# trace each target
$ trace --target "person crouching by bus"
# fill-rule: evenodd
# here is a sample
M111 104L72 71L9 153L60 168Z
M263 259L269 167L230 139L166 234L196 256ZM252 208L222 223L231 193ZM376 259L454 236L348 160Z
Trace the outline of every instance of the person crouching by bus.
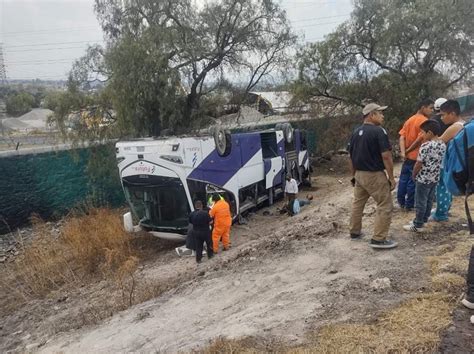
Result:
M285 192L285 196L287 199L287 207L289 215L292 216L294 215L294 205L293 205L298 193L298 185L295 179L293 179L290 174L286 175Z
M215 203L209 213L214 221L213 225L212 238L213 249L214 253L218 253L219 243L222 239L223 248L224 252L228 250L230 246L230 232L232 221L231 213L229 204L216 193L213 195L212 199Z
M195 210L191 213L189 217L189 221L192 225L192 229L191 233L194 244L196 251L196 259L197 263L200 263L202 259L203 249L203 244L206 243L207 253L209 259L213 257L213 249L211 237L210 224L212 220L208 212L203 209L203 204L200 200L196 200L194 204Z

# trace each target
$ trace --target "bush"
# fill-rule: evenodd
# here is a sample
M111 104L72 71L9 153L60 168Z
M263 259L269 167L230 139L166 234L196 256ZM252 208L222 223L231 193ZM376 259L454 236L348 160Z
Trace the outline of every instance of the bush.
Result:
M15 116L19 116L28 112L34 107L35 103L35 99L30 93L22 92L8 97L6 101L6 110L9 115Z
M25 299L43 297L52 291L60 288L65 285L77 285L88 282L96 278L114 277L122 289L129 283L138 263L138 259L131 246L131 236L124 230L118 213L108 209L92 209L87 214L80 217L68 217L56 237L52 236L49 227L39 219L33 220L35 237L27 243L20 240L20 254L15 262L6 267L7 279L2 279L5 286L9 287L10 295L14 293ZM133 291L133 287L128 289Z

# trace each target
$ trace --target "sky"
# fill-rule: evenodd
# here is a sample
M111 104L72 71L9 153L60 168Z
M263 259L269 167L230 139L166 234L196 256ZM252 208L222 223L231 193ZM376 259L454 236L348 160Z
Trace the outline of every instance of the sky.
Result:
M65 79L73 61L83 55L88 44L102 43L103 37L100 26L93 10L94 0L0 0L0 39L8 79L31 79L56 80ZM348 18L352 8L352 0L277 0L286 11L296 33L309 41L321 40L327 34L331 32L341 23Z

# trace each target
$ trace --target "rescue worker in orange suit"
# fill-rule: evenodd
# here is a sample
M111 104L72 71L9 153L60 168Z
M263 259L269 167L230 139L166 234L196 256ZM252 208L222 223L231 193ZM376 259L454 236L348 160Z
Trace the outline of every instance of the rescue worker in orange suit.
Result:
M209 212L209 214L214 221L213 225L212 238L213 251L217 254L219 247L219 243L222 239L223 249L224 251L228 250L230 246L230 231L232 220L229 204L216 193L212 198L214 204L212 208Z

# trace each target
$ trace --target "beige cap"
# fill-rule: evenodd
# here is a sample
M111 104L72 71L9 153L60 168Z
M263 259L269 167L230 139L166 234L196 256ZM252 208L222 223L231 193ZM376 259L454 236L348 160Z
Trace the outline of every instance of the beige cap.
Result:
M364 116L374 111L382 111L388 108L388 106L381 106L377 104L373 103L369 103L363 108L362 112Z

